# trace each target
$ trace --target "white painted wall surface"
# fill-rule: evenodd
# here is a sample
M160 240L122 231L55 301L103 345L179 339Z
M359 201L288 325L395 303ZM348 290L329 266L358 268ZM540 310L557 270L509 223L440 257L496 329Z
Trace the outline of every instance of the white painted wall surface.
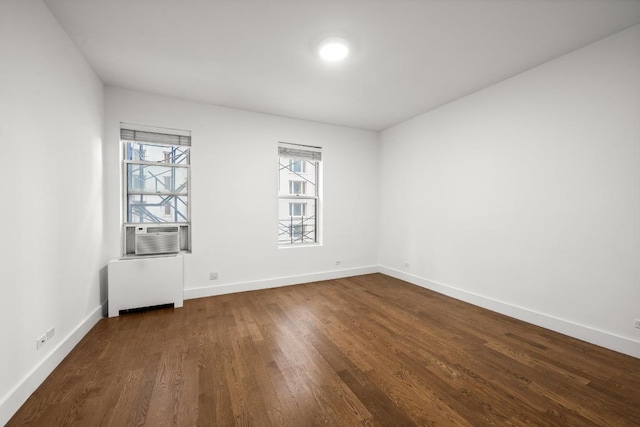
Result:
M5 0L0 3L0 144L3 159L0 175L4 188L0 222L3 226L0 253L0 426L4 423L101 315L99 273L106 263L103 248L103 185L102 164L103 86L44 4L33 0ZM37 351L36 339L55 325L55 336Z
M381 132L380 262L386 272L424 286L640 357L640 329L634 329L633 318L640 318L640 26L636 26L484 90Z
M109 257L117 257L120 253L121 219L122 215L119 130L120 122L192 131L190 200L192 212L192 253L185 255L185 298L189 298L354 274L375 270L377 265L378 189L378 162L377 133L237 110L113 88L106 88L105 167L108 178L106 224ZM322 245L309 247L278 248L277 230L278 206L278 155L277 146L279 141L323 147L322 213L321 218ZM217 272L219 280L209 281L209 272ZM336 267L336 260L343 262Z

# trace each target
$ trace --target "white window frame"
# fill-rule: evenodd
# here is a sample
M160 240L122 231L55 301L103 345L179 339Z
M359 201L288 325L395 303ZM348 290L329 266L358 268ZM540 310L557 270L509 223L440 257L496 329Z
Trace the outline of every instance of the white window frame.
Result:
M321 183L322 151L321 147L317 147L286 143L281 142L278 146L279 160L279 181L281 186L287 185L288 180L288 188L279 188L279 205L278 232L279 248L289 247L312 246L321 244ZM302 204L302 215L291 215L295 213L292 206ZM301 183L301 193L292 193L296 181ZM304 172L297 172L293 170L293 165L297 163L301 165L299 170ZM285 207L284 202L288 203L288 211L280 211ZM315 164L312 168L308 167L307 162ZM289 177L285 178L282 174L288 172ZM297 179L291 179L293 174Z
M180 243L181 251L191 252L191 208L192 202L190 193L191 181L191 133L187 131L159 128L121 123L120 136L122 151L122 196L123 252L124 256L130 256L133 232L139 225L153 225L165 227L177 226L180 231ZM160 166L176 170L180 168L186 169L186 185L166 191L159 192L144 188L144 184L139 182L136 187L129 188L129 175L128 171L130 165L147 166ZM166 218L166 206L162 206L158 213L154 213L156 220L136 221L135 217L129 218L129 199L133 196L138 196L143 200L148 196L169 196L173 202L178 197L184 197L185 207L181 212L185 216L184 220L174 222ZM130 141L147 146L156 146L164 153L161 159L149 160L143 160L139 149L134 149L130 160L127 156L127 145ZM161 150L165 147L181 147L184 162L175 164L167 153ZM170 208L170 217L174 217L176 206L168 201ZM156 183L165 187L166 179Z

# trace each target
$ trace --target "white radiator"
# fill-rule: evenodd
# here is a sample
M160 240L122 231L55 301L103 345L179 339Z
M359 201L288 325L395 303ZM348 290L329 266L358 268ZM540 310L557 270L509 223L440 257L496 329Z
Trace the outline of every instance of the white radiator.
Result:
M183 255L171 255L171 256L124 258L112 260L108 263L108 307L109 317L114 317L119 315L120 310L126 310L174 303L174 307L183 307Z

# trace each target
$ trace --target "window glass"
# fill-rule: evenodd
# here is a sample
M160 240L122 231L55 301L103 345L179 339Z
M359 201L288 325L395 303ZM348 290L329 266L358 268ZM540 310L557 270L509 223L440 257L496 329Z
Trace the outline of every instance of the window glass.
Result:
M125 180L125 222L133 224L140 223L189 223L189 193L190 137L167 134L121 129L121 138L124 145ZM168 143L175 141L175 144Z
M317 243L319 239L318 219L319 205L319 188L320 151L319 147L308 147L300 145L282 143L279 147L279 179L278 238L280 246L287 246L299 244Z
M289 181L289 194L305 194L306 184L306 182L302 181Z

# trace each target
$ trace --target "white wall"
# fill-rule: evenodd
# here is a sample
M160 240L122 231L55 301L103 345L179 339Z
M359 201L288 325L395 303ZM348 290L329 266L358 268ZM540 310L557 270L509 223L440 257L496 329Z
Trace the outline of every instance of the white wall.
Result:
M192 207L192 253L185 256L185 296L189 298L360 273L375 270L377 265L378 183L377 133L248 112L204 104L151 95L115 88L106 88L106 138L105 165L108 176L106 226L109 257L120 256L120 233L122 210L119 167L121 162L119 132L120 122L188 130L192 131L190 203ZM322 246L279 249L277 244L278 174L277 145L281 141L323 147ZM218 281L209 281L209 272L218 272ZM335 260L343 261L340 266L336 266Z
M640 25L588 46L491 87L381 132L380 255L383 271L441 292L640 357L640 329L634 329L633 319L640 316Z
M103 247L102 158L103 86L44 4L33 0L5 0L0 3L0 144L2 151L0 179L4 187L0 221L3 226L0 253L0 425L4 423L101 315L99 273L105 262ZM36 351L36 339L52 326L56 329L55 336L40 349Z

